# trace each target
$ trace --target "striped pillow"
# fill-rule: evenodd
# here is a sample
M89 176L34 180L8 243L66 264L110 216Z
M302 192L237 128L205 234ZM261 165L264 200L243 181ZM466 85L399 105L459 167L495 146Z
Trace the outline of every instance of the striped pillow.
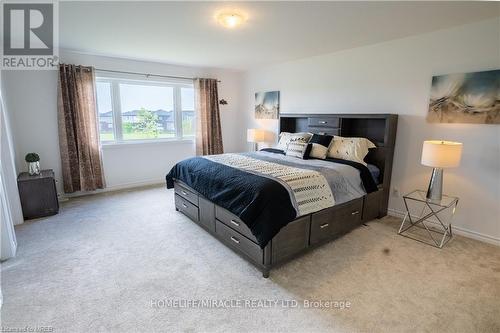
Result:
M305 142L295 141L297 142L290 142L287 147L286 154L286 156L290 156L299 158L304 159L308 157L311 147L312 146Z

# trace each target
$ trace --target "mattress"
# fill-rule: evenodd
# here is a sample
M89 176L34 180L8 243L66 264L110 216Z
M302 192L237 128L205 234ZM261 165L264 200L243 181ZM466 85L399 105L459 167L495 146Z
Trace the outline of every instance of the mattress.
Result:
M367 164L367 167L370 173L371 174L374 181L377 185L380 184L380 179L379 181L380 173L380 169L376 166L372 164Z

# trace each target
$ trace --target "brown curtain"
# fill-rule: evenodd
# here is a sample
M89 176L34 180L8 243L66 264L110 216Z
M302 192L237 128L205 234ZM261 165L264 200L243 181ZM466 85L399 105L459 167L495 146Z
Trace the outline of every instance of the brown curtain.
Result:
M71 193L77 191L90 191L103 188L104 182L99 145L95 90L94 68L72 65L60 64L59 69L58 92L58 115L59 139L64 187L65 193Z
M204 155L223 154L223 149L222 134L221 130L219 106L217 83L217 80L213 79L196 79L195 83L197 127L196 144L196 155Z

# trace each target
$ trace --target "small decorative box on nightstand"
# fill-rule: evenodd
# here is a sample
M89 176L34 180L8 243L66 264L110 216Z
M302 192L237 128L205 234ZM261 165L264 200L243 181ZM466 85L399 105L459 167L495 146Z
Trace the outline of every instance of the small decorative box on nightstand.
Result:
M17 180L20 197L24 219L30 219L57 214L59 210L59 206L54 175L53 170L42 170L38 176L31 176L26 172L20 173Z

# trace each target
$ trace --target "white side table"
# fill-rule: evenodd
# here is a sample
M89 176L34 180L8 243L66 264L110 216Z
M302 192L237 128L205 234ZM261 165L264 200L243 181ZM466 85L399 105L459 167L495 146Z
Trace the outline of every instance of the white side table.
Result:
M426 198L426 191L420 190L416 190L403 196L406 209L406 213L399 229L398 234L424 243L441 249L452 237L452 229L451 222L460 198L444 195L440 201L430 200ZM429 237L427 240L421 239L407 232L414 227L424 229ZM448 221L443 221L445 220L437 214L450 210ZM413 205L416 208L414 212Z

